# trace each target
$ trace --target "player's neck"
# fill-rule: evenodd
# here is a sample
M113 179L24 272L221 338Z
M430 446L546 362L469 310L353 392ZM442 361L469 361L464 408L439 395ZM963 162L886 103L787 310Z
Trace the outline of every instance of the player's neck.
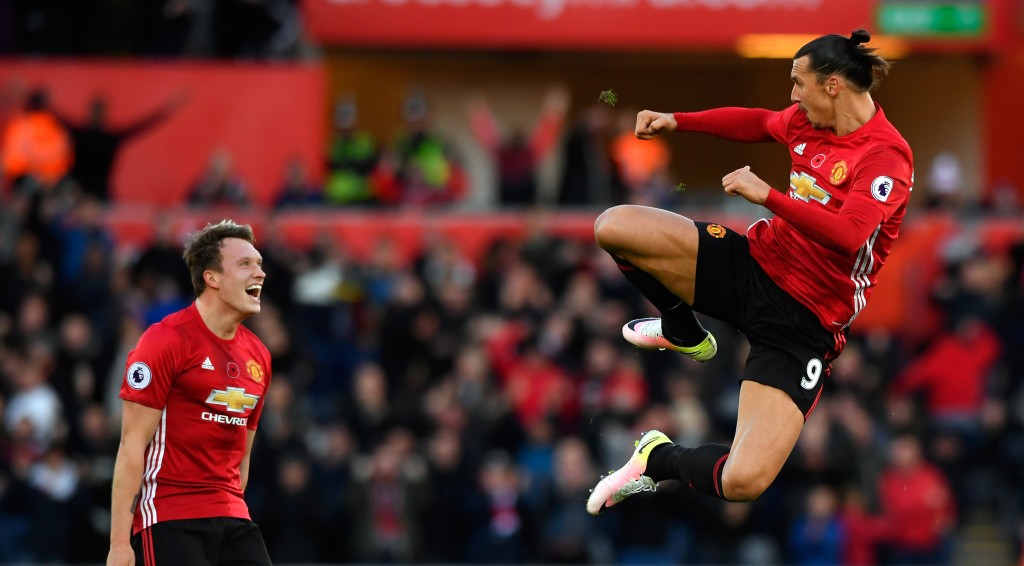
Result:
M218 301L199 297L196 301L196 306L200 316L207 328L218 337L225 340L230 340L234 338L241 320L237 311Z
M836 124L833 128L837 136L844 136L853 132L868 122L875 116L877 109L869 93L847 94L841 102L836 105Z

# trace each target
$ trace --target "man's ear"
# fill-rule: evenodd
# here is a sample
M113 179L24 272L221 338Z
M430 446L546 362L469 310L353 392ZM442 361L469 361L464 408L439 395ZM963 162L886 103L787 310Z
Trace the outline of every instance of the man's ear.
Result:
M841 89L842 84L840 78L835 75L831 75L826 79L825 88L826 92L831 96L834 97L838 95Z
M212 270L206 270L203 274L205 283L207 287L215 289L219 289L219 274Z

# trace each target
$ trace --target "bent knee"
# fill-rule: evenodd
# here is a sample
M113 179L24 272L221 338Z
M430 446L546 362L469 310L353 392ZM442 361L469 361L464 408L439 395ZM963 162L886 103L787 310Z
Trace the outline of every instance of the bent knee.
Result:
M631 218L636 216L635 212L636 206L630 205L618 205L607 209L598 216L594 225L595 240L602 249L611 252L625 248L629 239Z
M722 488L723 494L727 500L737 502L748 502L757 499L769 486L775 476L767 477L771 474L746 471L724 470L722 478Z

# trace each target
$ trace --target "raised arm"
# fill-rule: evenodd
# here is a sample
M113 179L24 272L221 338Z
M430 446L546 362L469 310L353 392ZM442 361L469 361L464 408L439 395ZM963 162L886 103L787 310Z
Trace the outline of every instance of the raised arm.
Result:
M187 97L184 93L180 92L173 96L163 104L147 114L139 118L122 128L119 133L126 137L132 137L140 134L158 125L176 113L187 102Z

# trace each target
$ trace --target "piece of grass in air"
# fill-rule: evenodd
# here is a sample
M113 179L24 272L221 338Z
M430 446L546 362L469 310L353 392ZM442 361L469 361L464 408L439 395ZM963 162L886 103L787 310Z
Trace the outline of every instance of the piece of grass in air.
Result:
M600 91L599 100L600 102L604 102L612 106L614 106L618 99L617 95L612 89Z
M686 190L686 186L684 183L680 182L675 187L675 191L681 192Z

